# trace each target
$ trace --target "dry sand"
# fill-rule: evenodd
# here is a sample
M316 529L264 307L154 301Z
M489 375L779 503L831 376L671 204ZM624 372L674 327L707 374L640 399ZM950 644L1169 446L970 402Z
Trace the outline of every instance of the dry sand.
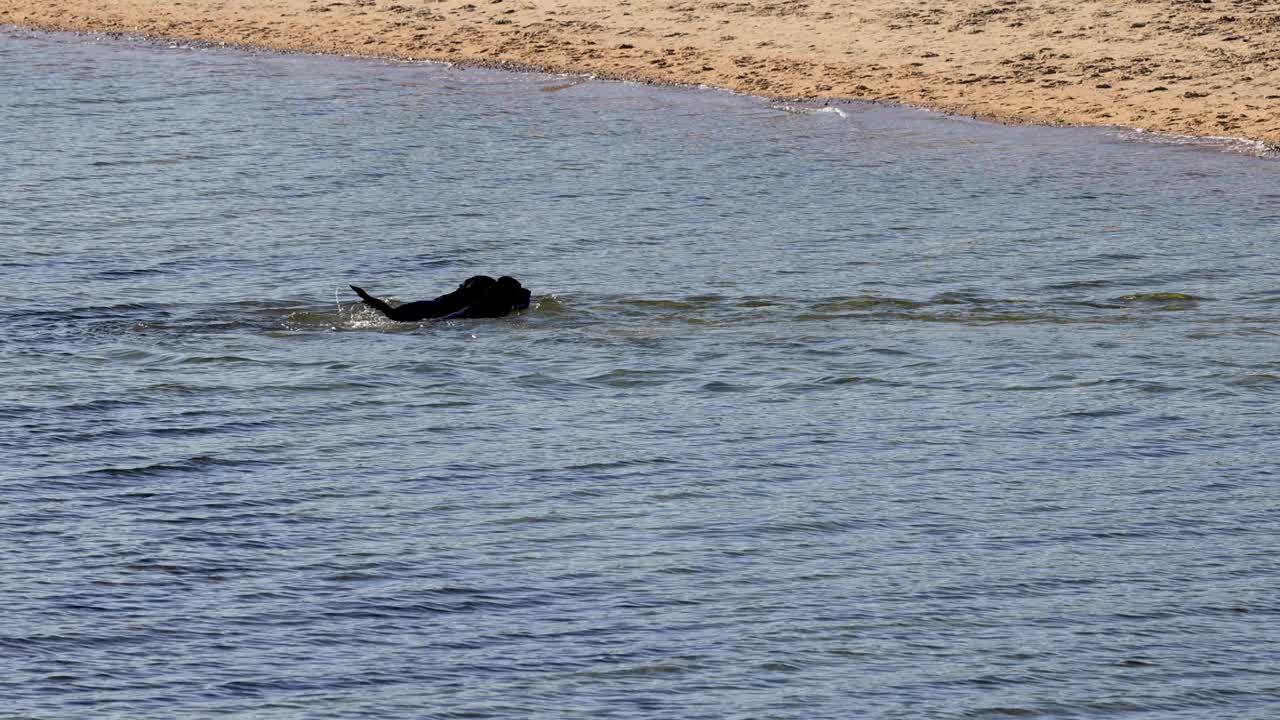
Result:
M50 29L112 31L304 51L517 66L656 82L705 84L766 96L889 100L1011 122L1120 125L1181 134L1243 137L1280 146L1280 1L1266 0L763 0L696 2L688 0L97 0L0 0L0 23Z

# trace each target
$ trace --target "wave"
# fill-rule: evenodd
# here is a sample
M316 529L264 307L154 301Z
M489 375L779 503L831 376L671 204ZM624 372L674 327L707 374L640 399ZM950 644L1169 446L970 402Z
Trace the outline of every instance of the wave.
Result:
M992 297L971 293L948 292L925 298L908 298L886 295L852 295L805 299L783 296L753 296L745 298L705 295L662 298L615 297L605 299L589 309L594 317L613 315L620 320L634 320L647 317L656 321L692 324L734 324L742 322L818 322L853 319L934 322L983 323L1105 323L1126 322L1147 317L1150 313L1193 309L1213 299L1183 292L1167 291L1124 295L1117 297Z
M1196 149L1206 149L1230 152L1263 158L1271 158L1280 157L1280 146L1266 142L1228 136L1199 136L1153 131L1137 128L1117 128L1109 134L1118 139L1128 142L1137 142L1170 146L1178 146Z

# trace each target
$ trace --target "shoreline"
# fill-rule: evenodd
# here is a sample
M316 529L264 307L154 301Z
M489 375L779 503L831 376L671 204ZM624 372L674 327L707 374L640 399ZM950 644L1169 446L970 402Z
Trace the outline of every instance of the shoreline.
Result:
M1121 127L1165 135L1252 141L1273 151L1280 149L1280 10L1265 12L1244 0L1152 1L1063 5L1044 0L954 0L944 5L922 0L910 10L892 0L750 0L738 3L637 0L606 4L593 0L486 0L482 7L463 0L191 0L175 3L153 0L0 0L0 23L39 30L130 34L162 42L195 42L255 49L455 64L671 85L708 86L772 99L878 101L1011 124ZM1214 35L1248 29L1249 35Z

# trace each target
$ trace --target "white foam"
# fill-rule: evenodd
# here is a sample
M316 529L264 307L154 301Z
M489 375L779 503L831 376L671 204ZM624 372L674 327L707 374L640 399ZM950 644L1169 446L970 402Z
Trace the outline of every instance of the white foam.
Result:
M833 113L837 115L841 118L848 118L847 112L837 107L829 105L825 105L820 107L813 107L786 103L770 105L770 107L789 113L800 114Z
M1280 154L1280 148L1262 141L1226 136L1200 136L1153 131L1142 128L1133 128L1121 127L1108 134L1123 140L1168 145L1200 147L1217 149L1262 157L1274 157Z

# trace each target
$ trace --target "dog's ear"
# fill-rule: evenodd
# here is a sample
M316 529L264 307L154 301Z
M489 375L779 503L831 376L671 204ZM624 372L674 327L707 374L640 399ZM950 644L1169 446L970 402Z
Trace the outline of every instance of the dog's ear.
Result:
M515 300L523 294L527 294L528 291L523 287L519 281L512 277L508 276L503 276L496 282L503 294Z
M490 276L481 275L479 276L473 276L464 281L460 287L463 290L479 290L488 288L496 283Z

